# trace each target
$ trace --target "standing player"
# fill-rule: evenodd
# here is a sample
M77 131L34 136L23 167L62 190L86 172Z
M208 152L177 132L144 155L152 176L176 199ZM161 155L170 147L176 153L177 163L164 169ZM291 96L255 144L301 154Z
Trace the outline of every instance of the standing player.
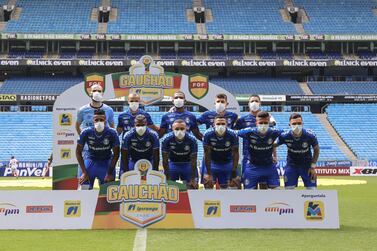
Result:
M81 132L76 149L76 156L80 167L79 182L81 189L93 189L93 185L96 178L98 179L100 184L113 181L115 176L115 166L119 157L119 138L115 129L109 127L105 124L106 120L106 115L104 111L99 109L94 112L93 120L94 126L85 129ZM82 156L82 152L86 143L88 146L88 157L84 160Z
M269 122L270 116L268 112L261 111L257 114L256 121L256 127L251 128L251 127L238 131L238 136L244 139L246 142L250 160L246 163L246 167L243 173L243 180L245 189L256 189L259 182L260 183L266 183L269 188L278 188L280 183L278 173L273 159L274 143L276 139L281 135L281 131L277 129L269 127Z
M51 174L50 173L49 171L51 170L53 158L53 154L51 152L50 158L49 156L48 161L44 168L42 176L44 180L45 176L46 178L47 173Z
M287 145L287 163L284 176L285 180L285 189L294 189L298 184L298 178L301 177L305 185L306 189L315 189L317 185L316 178L315 168L319 155L320 151L316 135L310 129L303 129L303 120L301 114L293 113L290 117L289 125L291 129L285 132L278 138L277 145L281 145L283 144ZM313 148L313 156L311 152L311 148Z
M19 163L17 159L13 156L11 156L11 159L9 161L9 167L11 168L12 174L14 177L18 178L18 172L17 167L18 169L18 163Z
M130 170L134 170L134 165L137 161L141 159L145 159L149 160L152 164L154 170L158 170L159 164L159 138L157 133L151 129L147 128L147 118L143 115L137 115L134 122L136 127L127 132L124 136L122 143L122 155L123 169L120 170L120 176L125 172Z
M208 174L204 178L204 184L207 189L213 187L213 182L218 182L221 188L227 188L231 179L235 179L237 175L237 168L239 157L238 144L238 138L235 132L227 127L227 122L225 117L217 116L214 121L214 128L210 128L205 132L203 141L204 149L204 158Z
M198 188L197 181L197 143L195 137L190 134L186 132L186 124L184 120L179 119L173 122L173 132L168 133L163 139L162 144L162 151L163 165L167 178L175 181L180 179L186 182L187 187L196 189Z
M202 140L203 135L199 131L197 123L196 118L191 112L185 110L184 106L185 100L185 94L181 91L176 91L173 98L173 102L175 109L171 112L167 113L162 117L160 127L159 135L161 137L168 132L172 132L172 127L174 120L181 119L185 121L187 131L192 132L198 140Z
M114 128L114 116L113 109L105 104L102 103L103 97L103 90L102 86L98 85L93 85L91 88L91 101L89 104L82 106L77 113L76 130L79 135L83 129L93 126L93 119L94 111L98 109L105 111L106 115L106 125L110 126L110 127Z

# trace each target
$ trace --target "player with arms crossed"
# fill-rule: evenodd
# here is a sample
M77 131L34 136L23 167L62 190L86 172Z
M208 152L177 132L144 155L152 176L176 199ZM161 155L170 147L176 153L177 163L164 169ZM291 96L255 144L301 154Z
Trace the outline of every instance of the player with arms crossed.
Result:
M301 177L306 188L307 189L314 189L317 187L315 167L320 153L317 137L310 129L303 129L303 120L301 114L293 113L290 117L289 125L291 129L281 134L277 141L277 145L281 145L283 144L287 145L287 164L285 168L284 178L285 180L285 189L294 189L298 184L298 178ZM312 156L311 148L313 148L313 154Z
M237 134L232 130L227 127L227 122L225 117L219 116L214 119L214 128L210 128L205 132L203 141L204 151L204 158L208 174L204 176L204 184L205 188L213 188L213 182L219 181L218 182L221 188L227 188L232 178L232 185L236 185L237 168L239 157L239 152L238 150L239 146Z
M94 112L93 123L94 121L94 127L87 128L82 131L78 140L76 151L76 156L80 167L79 182L81 189L93 189L93 185L96 178L98 179L100 184L113 181L115 176L115 167L119 157L119 148L120 142L116 130L105 125L106 119L106 115L104 111L99 109ZM82 153L86 143L88 146L88 157L83 160Z
M127 171L134 170L134 165L138 160L143 159L149 160L153 166L153 170L158 170L159 164L159 147L160 147L158 134L153 130L147 127L147 120L145 116L141 114L136 116L134 123L135 127L131 130L126 133L122 141L122 146L121 153L122 155L123 169L120 170L120 175Z
M238 131L238 136L246 140L250 160L249 160L243 173L243 181L245 189L256 189L259 182L260 183L266 183L269 188L278 188L280 184L279 177L273 158L274 144L275 140L281 135L281 131L275 128L270 128L269 125L270 114L261 110L256 117L256 127L251 128L251 127Z
M198 189L197 178L197 148L198 148L196 140L194 136L186 132L186 124L184 120L179 119L173 122L173 132L168 133L163 139L161 144L162 146L162 151L163 165L167 178L175 181L180 179L184 181L188 188Z
M160 127L159 135L161 137L168 132L171 132L173 123L175 120L180 119L184 120L186 124L186 128L188 132L192 132L197 139L202 140L203 135L199 131L195 115L188 111L184 109L185 98L185 94L181 91L175 91L173 99L174 108L171 112L167 113L162 117Z

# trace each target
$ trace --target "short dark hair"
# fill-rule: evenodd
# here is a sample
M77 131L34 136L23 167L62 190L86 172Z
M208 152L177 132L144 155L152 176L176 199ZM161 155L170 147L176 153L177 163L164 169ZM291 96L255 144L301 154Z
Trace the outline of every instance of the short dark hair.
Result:
M14 159L16 157L12 156L11 155L11 159Z
M215 97L220 99L224 99L227 100L227 95L223 93L220 93L215 96Z
M254 97L258 98L259 101L261 101L261 99L259 95L254 94L250 96L249 99L249 100Z
M256 117L261 119L265 118L269 118L270 116L268 112L264 111L259 111L261 112L258 112Z
M218 119L225 119L226 121L226 117L221 115L217 115L214 119L214 121Z
M176 94L180 93L184 95L185 98L185 93L183 91L179 90L178 90L174 92L173 96Z
M178 119L174 121L173 124L176 123L182 123L186 124L186 122L182 119Z
M138 120L140 122L147 123L146 117L142 114L140 114L136 116L134 122L135 120L135 124Z
M100 109L96 109L94 112L94 115L106 116L106 114L104 110Z
M302 119L302 115L297 113L292 113L290 116L289 120L300 118Z

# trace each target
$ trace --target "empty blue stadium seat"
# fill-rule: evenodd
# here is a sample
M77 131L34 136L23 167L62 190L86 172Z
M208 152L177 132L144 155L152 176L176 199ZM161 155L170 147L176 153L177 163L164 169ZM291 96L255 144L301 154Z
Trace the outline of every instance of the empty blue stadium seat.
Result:
M314 82L308 82L309 87L314 94L336 94L340 95L355 94L377 94L377 82L328 82L330 81L322 82L318 82L312 81Z

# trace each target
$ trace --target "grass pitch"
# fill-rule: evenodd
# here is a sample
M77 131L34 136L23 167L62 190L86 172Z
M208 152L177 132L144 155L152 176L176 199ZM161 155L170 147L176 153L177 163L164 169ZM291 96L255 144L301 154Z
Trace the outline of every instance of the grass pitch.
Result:
M337 230L214 230L148 230L147 243L147 250L269 250L377 250L377 198L376 194L377 188L377 177L363 177L359 178L351 177L321 178L319 180L319 189L338 189L341 229ZM136 230L116 230L112 231L104 230L82 230L78 231L0 231L0 251L35 250L91 250L132 250ZM49 187L29 187L30 181L27 187L22 187L9 186L5 188L1 186L5 181L9 182L8 178L0 180L0 189L49 189ZM16 183L21 184L25 181L29 181L34 179L19 179ZM39 180L43 182L52 180ZM11 181L16 182L12 177Z

